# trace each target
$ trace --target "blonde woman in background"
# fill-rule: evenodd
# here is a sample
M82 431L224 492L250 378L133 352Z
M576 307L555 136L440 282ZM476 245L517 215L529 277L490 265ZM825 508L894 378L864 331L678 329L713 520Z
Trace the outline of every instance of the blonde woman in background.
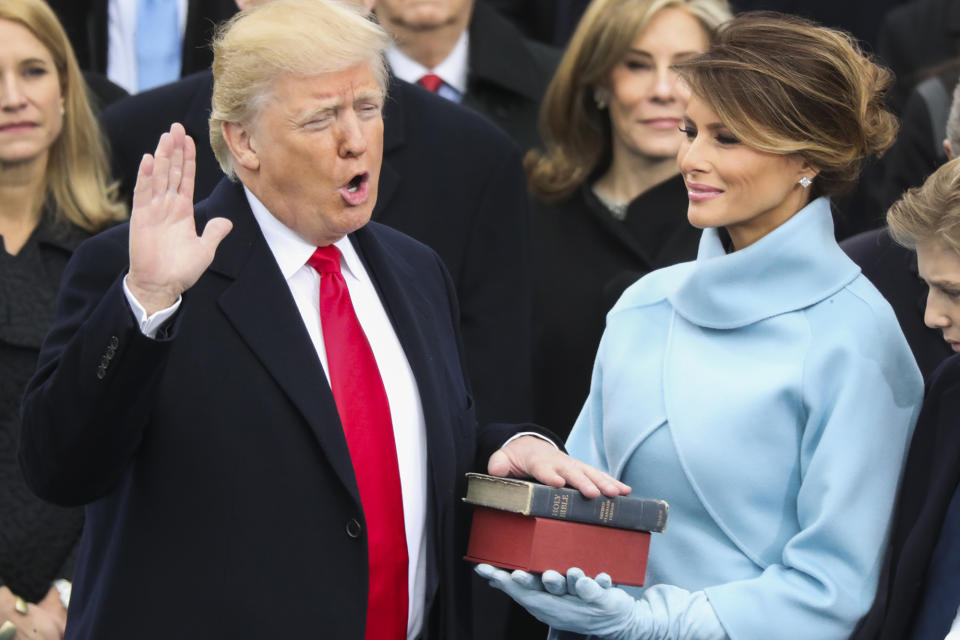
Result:
M591 579L575 568L559 567L540 576L482 566L477 569L565 639L575 633L615 640L770 640L845 640L869 607L876 590L899 477L922 396L923 381L891 307L836 244L829 199L854 186L864 158L881 153L894 141L896 120L882 105L890 73L872 63L846 34L786 16L742 15L721 26L708 53L677 65L692 91L683 119L679 166L688 191L690 223L704 229L696 260L657 270L629 287L608 315L587 401L567 442L568 452L631 485L635 495L666 499L671 505L668 531L652 537L645 589L614 587L605 573Z
M42 0L4 0L0 5L0 244L0 586L0 638L62 638L66 614L53 580L69 576L68 558L79 537L83 519L81 509L62 509L40 501L25 486L16 460L20 403L25 385L34 369L42 339L51 324L62 272L75 247L89 235L127 216L108 181L106 153L75 57L60 23Z
M589 390L590 371L604 325L604 316L626 286L651 270L694 258L700 234L686 219L687 196L675 159L683 136L678 129L687 99L671 65L705 52L716 27L731 16L726 0L594 0L582 18L546 94L541 111L541 129L548 146L546 152L530 152L526 160L529 187L536 198L531 229L535 264L535 305L534 368L536 421L566 436Z

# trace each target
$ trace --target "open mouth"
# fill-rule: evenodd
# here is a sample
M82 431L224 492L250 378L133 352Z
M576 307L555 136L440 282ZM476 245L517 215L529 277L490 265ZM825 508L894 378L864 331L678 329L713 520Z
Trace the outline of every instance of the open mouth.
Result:
M355 175L346 183L340 189L341 196L347 204L354 206L365 203L369 195L369 179L370 175L367 171Z
M347 191L351 193L356 193L360 188L362 184L366 174L358 174L352 179L347 183Z

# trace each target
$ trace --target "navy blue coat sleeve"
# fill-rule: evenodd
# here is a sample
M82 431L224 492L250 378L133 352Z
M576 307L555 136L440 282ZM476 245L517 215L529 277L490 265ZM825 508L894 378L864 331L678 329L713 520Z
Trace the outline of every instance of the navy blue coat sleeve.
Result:
M143 337L123 295L122 279L127 269L127 225L122 226L90 239L77 249L64 274L55 322L42 347L36 373L28 385L22 407L23 426L19 450L20 463L30 488L44 499L62 505L83 505L108 493L122 475L138 445L151 409L151 390L162 369L168 342Z

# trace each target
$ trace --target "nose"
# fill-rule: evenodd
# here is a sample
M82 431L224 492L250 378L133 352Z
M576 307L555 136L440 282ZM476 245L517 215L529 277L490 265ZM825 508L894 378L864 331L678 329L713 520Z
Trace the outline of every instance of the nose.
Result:
M366 150L367 144L362 129L360 120L356 112L351 109L344 109L341 116L340 129L339 154L342 158L356 157L362 155Z
M926 326L935 329L944 329L950 326L950 320L948 315L941 309L938 298L935 291L932 289L928 292L924 315L924 322Z
M679 148L677 160L679 169L684 176L696 173L705 173L710 169L704 152L703 145L700 135L696 135L693 139L688 138L685 133Z
M662 103L668 103L677 100L676 89L677 74L668 67L665 66L657 68L653 83L651 95L653 100Z
M22 89L20 81L16 74L8 73L3 75L0 81L0 109L7 111L14 111L26 105L26 95Z

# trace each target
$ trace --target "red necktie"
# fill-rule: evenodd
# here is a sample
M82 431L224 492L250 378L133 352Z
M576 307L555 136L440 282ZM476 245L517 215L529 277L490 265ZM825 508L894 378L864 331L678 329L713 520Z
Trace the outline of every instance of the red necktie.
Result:
M437 75L429 73L419 79L417 83L432 92L437 92L438 88L443 84L443 80Z
M365 640L404 640L406 636L408 605L408 564L401 488L393 429L387 397L373 353L355 313L346 284L340 270L340 251L331 245L316 250L307 263L321 274L319 307L331 387L348 445L358 485L367 530L369 579Z

